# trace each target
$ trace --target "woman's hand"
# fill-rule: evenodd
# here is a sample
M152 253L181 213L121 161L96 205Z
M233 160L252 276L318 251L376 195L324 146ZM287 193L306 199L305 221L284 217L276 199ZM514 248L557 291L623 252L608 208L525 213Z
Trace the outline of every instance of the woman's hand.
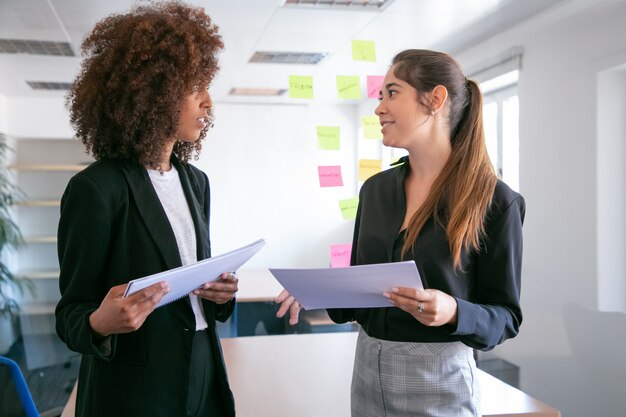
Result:
M127 333L138 330L143 324L148 316L155 308L161 300L170 290L168 284L163 281L147 287L125 298L124 293L128 284L119 285L111 288L98 308L89 317L89 323L93 331L99 336L104 337L114 334Z
M193 291L192 293L201 297L207 300L215 302L217 304L224 304L233 299L234 295L238 290L238 280L234 273L222 273L217 281L209 282L204 284L199 288Z
M277 297L275 300L275 304L281 304L281 305L277 313L277 317L280 318L284 317L288 310L290 314L289 325L296 325L298 322L300 312L302 308L298 301L285 290L283 290Z
M455 298L441 291L433 289L420 290L411 288L393 288L391 292L385 292L384 295L390 300L392 304L410 314L423 324L429 326L441 326L447 324L456 324L457 320L457 303Z

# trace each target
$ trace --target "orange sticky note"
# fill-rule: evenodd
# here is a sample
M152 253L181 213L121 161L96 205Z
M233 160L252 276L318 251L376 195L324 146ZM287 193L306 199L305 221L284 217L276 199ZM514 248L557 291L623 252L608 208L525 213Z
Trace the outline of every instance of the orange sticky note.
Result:
M382 160L378 159L376 160L364 159L360 159L358 169L358 177L360 181L364 181L370 177L382 171Z

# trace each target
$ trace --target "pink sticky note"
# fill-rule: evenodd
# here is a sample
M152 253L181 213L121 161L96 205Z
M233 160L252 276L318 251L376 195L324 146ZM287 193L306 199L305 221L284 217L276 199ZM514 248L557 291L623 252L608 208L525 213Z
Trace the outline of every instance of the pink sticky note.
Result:
M346 267L350 266L350 260L351 254L352 244L331 244L330 247L330 264L331 268Z
M342 176L341 171L341 166L318 166L318 170L320 185L320 187L328 187L343 186Z
M369 98L379 98L380 92L384 80L384 76L367 76L367 94Z

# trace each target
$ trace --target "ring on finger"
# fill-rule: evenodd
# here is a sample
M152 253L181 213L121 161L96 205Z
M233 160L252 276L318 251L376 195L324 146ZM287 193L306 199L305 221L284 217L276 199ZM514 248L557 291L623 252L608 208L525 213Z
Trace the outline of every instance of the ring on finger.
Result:
M418 301L417 307L417 311L420 313L422 313L424 310L423 302L422 301Z

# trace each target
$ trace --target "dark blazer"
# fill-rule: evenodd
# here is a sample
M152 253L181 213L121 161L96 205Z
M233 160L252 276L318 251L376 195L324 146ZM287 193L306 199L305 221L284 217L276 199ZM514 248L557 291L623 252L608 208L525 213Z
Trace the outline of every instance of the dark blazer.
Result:
M401 252L405 234L400 231L406 212L404 181L410 170L407 157L402 157L396 167L371 176L361 187L352 247L351 265L359 265L411 260L415 262L425 288L437 289L457 298L457 324L434 327L423 325L408 313L396 307L360 309L330 309L329 316L337 323L356 320L371 337L387 340L405 342L461 342L473 348L487 350L517 335L522 321L520 298L523 240L522 227L525 215L525 199L501 181L497 182L484 222L485 233L480 240L480 250L461 251L461 269L455 269L446 233L446 213L444 209L439 212L443 225L436 222L431 217L423 226L412 250L402 259Z
M94 340L88 321L89 314L96 310L111 287L145 276L180 266L181 261L174 234L146 170L138 164L129 161L102 159L92 164L70 180L62 199L58 238L61 299L56 308L57 333L70 349L83 354L79 376L76 415L89 417L158 416L184 416L187 399L190 355L195 329L195 319L188 296L155 310L136 332L109 336L104 343ZM209 225L210 191L208 179L204 173L192 166L174 160L196 229L198 260L210 257ZM221 306L203 299L203 305L214 355L217 393L224 416L234 416L234 401L229 387L213 318L224 322L234 310L234 300Z

